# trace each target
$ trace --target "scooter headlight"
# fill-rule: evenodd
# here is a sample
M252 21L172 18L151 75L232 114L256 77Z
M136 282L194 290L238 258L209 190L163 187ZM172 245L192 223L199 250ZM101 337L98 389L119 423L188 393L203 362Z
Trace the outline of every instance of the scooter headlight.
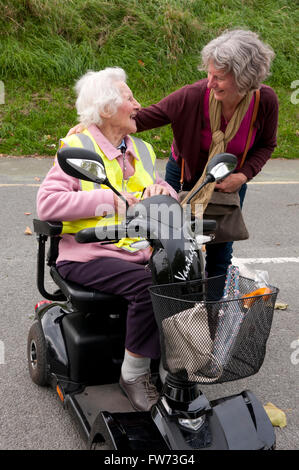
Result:
M198 431L203 424L204 424L205 418L204 416L200 416L200 417L194 419L190 419L180 418L178 420L179 424L185 428L192 431Z

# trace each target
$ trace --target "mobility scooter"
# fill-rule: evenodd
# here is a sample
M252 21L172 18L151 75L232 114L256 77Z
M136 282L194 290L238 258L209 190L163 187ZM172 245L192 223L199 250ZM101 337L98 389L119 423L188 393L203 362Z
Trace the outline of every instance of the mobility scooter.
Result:
M194 219L189 209L193 194L184 210L173 197L162 195L141 200L133 207L127 207L126 217L120 225L83 229L74 236L79 243L95 242L110 243L138 233L136 244L143 248L148 244L153 248L149 264L154 282L150 289L153 307L160 334L162 364L167 374L163 381L159 376L157 364L153 363L153 374L161 396L149 413L135 411L118 386L121 364L123 359L126 312L126 302L123 298L94 290L65 280L60 276L55 264L63 223L33 220L38 243L37 278L38 289L45 300L38 303L35 310L35 319L29 331L27 351L31 380L40 386L51 386L56 391L64 407L75 416L89 449L157 452L207 450L254 450L275 448L275 434L271 423L262 406L251 391L246 390L238 394L210 401L200 390L200 384L215 384L247 377L256 373L262 365L272 320L277 288L269 286L267 295L254 292L257 287L254 281L239 276L234 284L228 282L227 277L206 278L201 245L211 241L216 221ZM88 150L76 148L65 148L58 151L58 162L62 169L71 176L109 186L119 197L124 198L108 181L103 161L100 156ZM236 157L225 153L214 156L208 164L206 178L199 190L207 184L224 178L236 168ZM58 288L53 294L45 286L45 249L48 238L50 243L47 258L50 274Z

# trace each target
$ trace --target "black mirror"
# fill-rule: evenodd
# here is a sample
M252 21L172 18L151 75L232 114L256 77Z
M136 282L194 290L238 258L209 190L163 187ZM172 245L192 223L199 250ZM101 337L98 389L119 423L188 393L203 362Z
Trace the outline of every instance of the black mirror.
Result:
M192 192L187 201L187 204L189 204L195 195L206 185L213 182L221 180L225 178L234 171L237 165L237 158L235 155L228 153L220 153L222 154L217 154L213 157L212 157L207 166L206 176L205 179L198 189L193 193Z
M235 155L228 153L222 153L214 156L210 161L207 166L207 170L206 175L212 177L212 181L217 181L221 180L225 178L234 171L237 165L237 158Z
M107 177L104 164L102 158L94 152L81 148L68 147L60 149L57 153L57 156L59 164L64 172L71 176L81 179L94 182L99 184L103 184L107 182Z

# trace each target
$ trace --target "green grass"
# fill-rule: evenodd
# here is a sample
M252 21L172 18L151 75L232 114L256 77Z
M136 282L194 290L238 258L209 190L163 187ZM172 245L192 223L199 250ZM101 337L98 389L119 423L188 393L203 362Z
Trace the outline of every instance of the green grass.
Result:
M197 70L200 58L200 50L207 42L227 28L240 27L248 28L258 32L263 40L271 45L276 53L271 76L267 82L278 94L280 106L278 145L273 157L298 158L298 128L299 104L291 104L291 82L299 79L298 54L298 26L299 14L292 0L73 0L0 0L0 80L5 84L5 104L0 104L0 153L18 155L54 155L59 140L77 120L74 106L75 98L73 87L76 80L89 69L99 69L109 66L122 66L128 74L128 84L143 107L157 101L175 89L204 77L204 73ZM143 133L143 137L152 142L159 158L168 155L172 137L172 129L168 126Z

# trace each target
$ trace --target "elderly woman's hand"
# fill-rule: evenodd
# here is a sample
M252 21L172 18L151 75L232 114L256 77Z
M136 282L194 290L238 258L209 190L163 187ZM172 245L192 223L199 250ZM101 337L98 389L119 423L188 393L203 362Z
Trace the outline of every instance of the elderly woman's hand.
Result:
M143 194L143 199L153 196L158 195L168 195L170 194L168 190L163 186L159 184L155 184L148 186L145 190Z
M126 212L126 204L115 194L113 194L114 198L114 203L115 213L122 215L124 215ZM125 192L121 192L121 193L127 201L129 205L130 206L131 206L137 203L138 201L135 196L130 193Z

